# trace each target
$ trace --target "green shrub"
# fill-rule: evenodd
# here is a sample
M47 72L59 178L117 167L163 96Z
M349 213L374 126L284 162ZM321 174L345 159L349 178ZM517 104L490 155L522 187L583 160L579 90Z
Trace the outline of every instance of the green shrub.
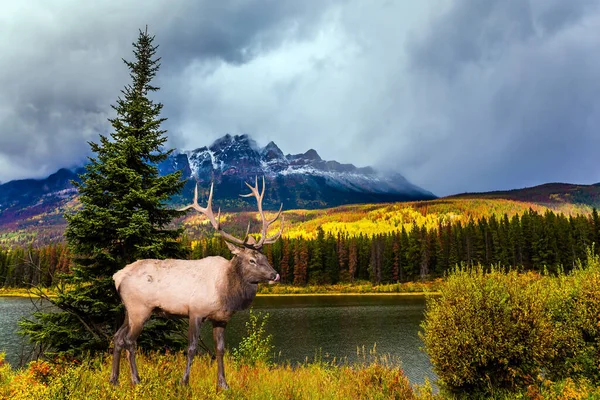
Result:
M554 380L560 380L568 377L576 379L583 378L600 385L600 264L598 256L589 251L585 266L580 265L568 275L562 274L555 278L545 280L549 293L549 300L547 306L548 314L554 326L554 339L553 348L555 353L546 366L547 370L547 377Z
M258 363L271 364L274 346L272 344L272 335L266 333L265 327L269 317L268 313L264 314L260 312L256 313L250 308L249 322L246 322L247 335L241 341L238 347L233 350L233 358L238 365L243 364L253 366Z
M544 318L544 299L537 286L528 284L540 278L532 274L519 274L514 271L504 273L496 270L486 273L481 267L471 268L456 268L442 288L440 297L428 300L425 319L422 324L424 341L435 371L444 387L452 392L488 392L493 388L517 388L533 382L542 371L543 362L548 356L551 328L548 318Z
M600 261L590 250L586 264L581 265L568 275L561 272L554 276L496 270L484 271L482 267L469 268L457 267L442 286L440 297L429 298L424 321L422 337L441 386L446 392L488 395L505 391L517 391L538 386L544 381L584 380L596 385L600 384Z

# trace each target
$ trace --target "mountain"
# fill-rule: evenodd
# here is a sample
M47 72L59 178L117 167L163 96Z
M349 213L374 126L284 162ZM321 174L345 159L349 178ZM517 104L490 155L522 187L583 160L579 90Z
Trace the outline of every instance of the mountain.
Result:
M551 208L555 208L567 204L591 207L600 208L600 183L589 185L585 185L562 183L548 183L532 187L503 191L496 191L481 193L464 193L446 197L450 199L502 199L533 203L545 206Z
M70 181L78 179L78 174L83 173L83 168L69 169L62 168L44 179L28 179L11 181L0 185L0 226L3 231L39 224L38 216L42 214L56 214L71 200L76 196L76 190ZM58 219L62 220L62 212Z
M215 182L215 197L228 206L235 208L247 208L247 202L239 197L240 192L246 191L244 182L252 182L255 178L265 176L268 193L265 197L265 206L271 208L278 207L283 201L285 208L321 208L347 204L388 202L433 199L433 194L409 182L400 174L382 174L369 167L359 169L353 165L323 160L313 148L301 154L285 155L273 141L263 148L259 147L248 135L226 135L207 147L202 147L192 151L175 153L167 160L158 166L162 174L182 170L185 178L190 178L186 187L187 193L191 193L193 186L197 181L203 189L209 187L211 180Z
M255 205L238 196L247 191L244 182L253 182L255 178L264 176L268 184L264 202L265 208L278 208L282 202L285 209L302 208L323 208L345 204L374 203L432 199L436 198L433 194L409 182L400 174L382 174L369 167L359 169L353 165L323 160L315 150L311 149L301 154L285 155L273 141L261 148L247 135L231 135L227 134L208 146L189 151L175 151L163 162L158 165L161 175L180 170L188 180L182 194L172 199L172 203L178 205L191 202L194 186L197 182L204 189L209 188L211 180L215 182L215 205L227 210L254 209ZM78 179L78 175L84 171L83 166L72 169L61 169L44 179L29 179L12 181L0 185L0 231L6 231L39 226L51 220L58 223L62 221L62 213L76 200L76 190L69 181Z

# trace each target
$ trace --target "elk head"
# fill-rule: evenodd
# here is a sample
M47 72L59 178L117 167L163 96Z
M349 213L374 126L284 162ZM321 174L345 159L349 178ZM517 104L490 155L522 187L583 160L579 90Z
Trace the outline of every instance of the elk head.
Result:
M246 182L244 183L250 188L251 192L239 196L246 197L255 197L262 223L261 235L258 241L253 237L249 235L250 223L249 224L243 241L226 232L221 228L220 219L220 208L215 219L212 207L213 189L214 183L211 183L210 193L206 207L201 207L198 203L198 185L195 187L193 203L178 210L183 211L192 208L208 217L211 224L218 233L222 236L231 252L241 261L240 266L242 275L247 283L256 284L260 282L267 282L271 284L279 281L279 276L269 263L266 256L260 251L265 244L271 244L276 242L280 237L283 231L284 225L284 216L281 214L283 205L281 205L275 217L269 220L265 216L262 206L265 189L265 182L263 176L262 189L259 193L258 180L256 177L254 187ZM271 237L267 237L267 233L269 226L273 224L281 215L281 224L280 229L276 234Z

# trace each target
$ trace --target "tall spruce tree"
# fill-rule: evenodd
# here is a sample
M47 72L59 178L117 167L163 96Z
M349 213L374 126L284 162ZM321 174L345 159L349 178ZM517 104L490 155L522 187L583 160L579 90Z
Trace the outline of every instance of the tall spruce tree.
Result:
M182 230L168 229L168 224L181 213L166 207L166 201L181 190L184 183L179 172L160 177L157 164L166 159L172 150L165 151L166 131L160 128L165 119L159 116L163 105L148 98L148 94L159 89L151 84L160 66L160 58L155 57L157 46L153 45L154 37L146 32L140 30L137 42L133 43L135 61L124 61L130 71L131 83L125 86L114 107L117 116L109 120L114 130L109 137L100 135L100 144L89 142L95 157L90 157L80 183L74 182L78 190L81 207L75 213L65 215L68 223L66 237L73 254L72 273L65 277L66 285L51 302L62 311L53 313L37 312L35 318L20 321L21 333L28 335L31 341L52 354L66 355L77 358L85 354L108 350L113 334L123 319L123 310L112 277L115 272L137 259L177 257L184 257L184 250L177 240ZM165 320L156 320L145 328L140 344L177 346L179 338L172 333L180 328L176 322Z

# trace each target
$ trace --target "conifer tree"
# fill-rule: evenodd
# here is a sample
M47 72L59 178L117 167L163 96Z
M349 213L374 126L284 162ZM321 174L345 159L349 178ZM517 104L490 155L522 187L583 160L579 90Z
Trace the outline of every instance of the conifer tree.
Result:
M600 218L598 214L597 208L593 208L591 219L592 219L592 226L593 234L592 239L594 243L594 248L596 252L600 251Z
M308 263L308 247L305 240L301 238L298 243L297 249L295 253L294 268L294 285L306 285L307 281Z
M391 278L392 282L399 282L401 279L401 263L400 259L401 255L400 242L400 235L396 233L393 237L392 253L393 255L392 274Z
M111 276L127 264L139 259L152 258L182 257L185 253L177 239L182 231L170 229L166 226L181 213L166 207L167 200L180 191L184 183L179 172L160 177L157 164L166 159L172 150L165 151L166 131L160 128L165 119L160 117L162 105L151 100L147 95L160 89L151 83L160 66L160 58L155 57L157 46L153 45L154 37L147 34L147 30L139 32L138 40L133 44L134 61L124 61L130 71L131 83L125 86L113 107L117 116L110 120L113 130L109 138L101 134L99 143L89 142L95 156L90 158L79 183L73 182L78 189L81 208L74 213L65 215L68 225L65 234L72 253L72 272L66 279L67 284L55 299L48 299L61 311L54 313L35 312L34 319L20 321L21 333L28 335L31 341L50 353L78 358L85 354L108 350L113 335L123 317L123 309ZM177 346L177 338L172 335L176 323L156 320L146 327L140 343L168 346Z
M356 275L358 260L358 251L357 246L356 239L352 239L349 246L348 265L348 273L350 282L354 281Z
M312 249L310 256L310 260L308 266L308 270L307 275L311 282L317 284L323 284L325 283L323 271L324 271L324 262L325 234L323 229L319 226L316 231L317 232L317 236L315 240L310 242Z
M290 268L289 261L290 259L289 240L285 239L282 239L283 243L282 257L280 262L281 278L281 283L287 283L290 275Z

